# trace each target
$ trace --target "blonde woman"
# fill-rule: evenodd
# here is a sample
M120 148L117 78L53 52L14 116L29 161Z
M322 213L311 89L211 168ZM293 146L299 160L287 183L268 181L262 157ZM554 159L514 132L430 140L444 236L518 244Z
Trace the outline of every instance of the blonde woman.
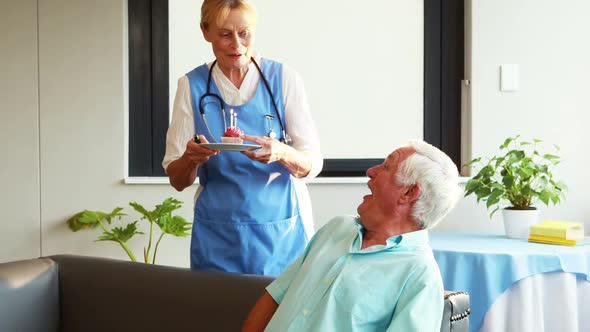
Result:
M317 134L301 78L294 70L283 64L255 55L254 47L257 16L253 2L245 0L204 0L201 10L201 28L204 39L211 44L215 60L197 67L179 79L171 125L167 133L166 153L163 163L173 187L180 192L200 178L196 195L191 246L191 268L196 269L210 269L249 274L278 275L301 254L313 232L310 201L305 180L316 177L321 170L323 162ZM217 143L229 124L237 124L246 143L261 145L259 149L248 151L224 151L222 144L212 148L198 143Z

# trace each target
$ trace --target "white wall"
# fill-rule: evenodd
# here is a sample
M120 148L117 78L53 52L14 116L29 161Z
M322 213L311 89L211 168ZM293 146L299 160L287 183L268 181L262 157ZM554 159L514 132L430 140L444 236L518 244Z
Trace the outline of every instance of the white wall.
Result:
M84 1L64 0L40 1L28 1L0 1L0 94L0 152L3 158L0 173L0 209L3 215L0 221L0 261L63 253L106 256L126 259L123 251L114 244L93 242L99 232L71 233L63 222L73 213L83 209L106 210L133 200L152 206L170 195L190 204L194 188L178 194L168 185L124 185L122 181L125 165L125 61L125 0ZM472 151L476 155L493 153L505 136L519 133L525 136L536 136L561 146L564 161L555 174L571 187L565 202L558 207L542 208L542 216L585 222L590 229L590 205L586 203L585 190L590 184L585 168L589 162L585 144L590 141L586 125L590 121L589 103L586 91L590 74L590 47L586 40L590 25L586 18L590 4L583 0L477 0L468 12L472 16L471 67L471 103ZM365 184L317 184L310 185L316 223L320 225L336 214L353 213L367 189ZM437 230L500 232L502 228L499 218L489 221L484 206L477 206L472 197L461 201L457 209L438 226ZM161 264L188 266L189 239L164 238L159 255ZM520 91L504 94L498 90L498 66L504 63L520 64ZM130 243L138 256L146 238L139 237ZM190 220L192 211L187 205L180 213Z
M569 186L565 201L557 207L541 208L541 217L586 222L586 228L590 228L590 209L585 190L590 184L586 169L590 159L585 146L590 140L587 124L590 120L590 101L587 97L588 79L590 72L590 45L587 41L590 24L585 15L590 9L590 3L583 0L558 1L554 0L475 0L469 2L471 9L471 65L469 69L471 82L472 149L475 156L493 154L506 136L520 134L528 139L535 137L560 146L563 161L555 171L555 175ZM500 64L518 64L520 73L520 89L514 92L499 92L499 68ZM479 216L474 209L462 208L456 214L457 218L449 218L444 228L459 226L479 228L480 220L473 222L472 216ZM499 214L493 221L496 225L501 222ZM477 227L470 225L477 222ZM478 205L477 211L483 209Z
M373 0L370 5L358 6L356 2L335 0L303 0L295 1L257 0L258 22L256 33L255 50L265 57L285 63L293 68L302 76L320 137L324 158L382 158L393 148L391 143L423 136L423 0ZM211 45L203 39L199 26L201 1L189 0L170 1L169 15L170 19L170 97L175 95L178 79L196 66L213 61ZM342 132L359 138L347 140L343 145L341 138Z

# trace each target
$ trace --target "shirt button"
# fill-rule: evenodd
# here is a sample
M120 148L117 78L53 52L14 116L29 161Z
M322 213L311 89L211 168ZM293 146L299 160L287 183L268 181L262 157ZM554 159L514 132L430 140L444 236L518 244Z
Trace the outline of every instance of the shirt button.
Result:
M326 278L325 280L324 278L324 281L325 285L329 285L330 284L330 280Z
M304 316L308 316L309 315L309 311L307 310L303 310L303 314Z
M352 255L349 254L347 257L348 260L350 260L352 256Z

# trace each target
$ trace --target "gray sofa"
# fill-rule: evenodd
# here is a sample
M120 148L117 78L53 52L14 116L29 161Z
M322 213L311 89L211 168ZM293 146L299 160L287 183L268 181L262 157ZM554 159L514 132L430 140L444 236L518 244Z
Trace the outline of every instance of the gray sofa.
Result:
M151 265L111 259L68 255L53 256L0 264L0 332L55 331L70 332L167 331L239 331L243 321L254 304L264 291L265 286L273 280L269 277L201 271L157 265ZM441 331L468 331L469 299L467 294L459 292L445 294L445 310Z

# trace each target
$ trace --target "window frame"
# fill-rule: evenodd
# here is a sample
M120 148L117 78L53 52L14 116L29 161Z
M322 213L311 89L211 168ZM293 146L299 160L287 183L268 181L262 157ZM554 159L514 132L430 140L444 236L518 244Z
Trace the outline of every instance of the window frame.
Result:
M129 177L156 177L167 176L161 165L165 152L165 138L169 123L169 111L168 0L128 0L129 28ZM464 77L464 0L424 0L424 118L423 122L424 140L446 152L460 169L461 157L461 83ZM324 167L318 177L364 177L368 168L382 163L384 159L349 159L324 159Z

